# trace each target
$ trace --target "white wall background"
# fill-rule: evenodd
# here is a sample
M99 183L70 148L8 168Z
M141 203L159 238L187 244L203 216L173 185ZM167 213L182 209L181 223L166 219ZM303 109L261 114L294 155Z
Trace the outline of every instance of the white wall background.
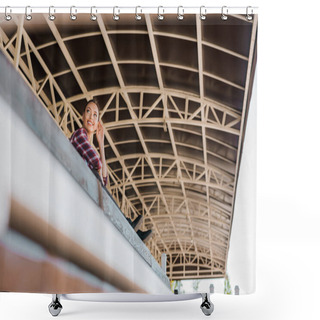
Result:
M257 91L256 80L255 76L254 85L248 117L242 156L239 174L236 198L234 209L234 213L227 266L227 271L233 295L235 292L234 287L239 285L240 294L246 294L255 292L256 282L255 284L256 276L255 264L256 256L256 219L257 203L256 199L257 157L256 153L257 147Z
M303 319L312 320L319 319L320 275L320 231L319 185L320 179L319 123L320 115L319 90L320 58L319 39L319 4L314 1L246 1L204 1L200 3L193 1L178 1L172 0L151 4L164 6L225 5L259 5L258 86L258 189L257 244L257 261L256 265L257 279L256 293L248 296L232 296L214 295L215 310L212 319L299 320ZM65 301L61 319L205 319L199 308L200 300L169 303L89 303ZM47 308L51 296L27 294L8 294L0 293L1 319L51 319ZM93 3L86 1L23 1L6 1L1 5L75 5L148 5L147 1L117 1L106 3L100 0Z

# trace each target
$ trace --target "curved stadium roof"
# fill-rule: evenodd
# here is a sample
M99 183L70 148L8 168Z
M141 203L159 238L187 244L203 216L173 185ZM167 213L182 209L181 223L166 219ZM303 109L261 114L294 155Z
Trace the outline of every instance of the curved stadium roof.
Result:
M122 15L119 21L114 22L111 15L98 16L97 22L90 21L87 15L78 15L76 22L71 22L68 15L60 14L53 23L44 15L34 15L31 23L19 18L0 24L0 48L13 63L67 137L81 125L81 115L86 101L94 97L99 101L105 129L105 150L110 180L109 190L125 215L133 217L139 214L144 214L144 228L152 228L154 235L147 245L156 259L160 262L162 252L167 254L167 273L170 279L221 277L225 275L230 238L238 173L256 62L256 37L257 19L248 22L244 16L229 16L227 21L222 21L219 15L208 15L206 21L201 21L198 15L186 15L182 21L178 21L175 15L165 15L165 21L158 21L157 15L142 15L142 21L136 21L132 15Z

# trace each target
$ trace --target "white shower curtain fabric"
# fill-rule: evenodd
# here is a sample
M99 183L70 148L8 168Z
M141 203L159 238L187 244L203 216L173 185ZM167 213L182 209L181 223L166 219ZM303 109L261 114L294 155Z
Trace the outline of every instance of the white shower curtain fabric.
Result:
M182 20L169 13L161 21L156 14L141 14L140 20L129 14L124 14L117 20L110 14L98 14L96 20L90 20L88 15L80 14L72 21L69 14L57 14L53 21L45 14L34 14L29 22L23 15L15 14L10 21L0 19L0 127L3 137L0 141L1 156L0 161L0 291L9 292L74 293L101 293L118 292L158 294L205 292L221 292L227 294L252 293L255 289L256 100L257 14L249 21L245 15L230 15L224 21L219 14L207 14L204 20L197 14L185 14Z

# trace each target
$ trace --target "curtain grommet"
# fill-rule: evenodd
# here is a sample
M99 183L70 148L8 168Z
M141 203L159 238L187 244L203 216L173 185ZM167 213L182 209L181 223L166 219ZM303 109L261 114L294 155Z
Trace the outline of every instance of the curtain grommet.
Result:
M8 21L12 20L12 16L8 13L8 10L10 10L10 14L12 12L10 8L10 6L6 6L5 9L5 17L6 21Z
M252 21L253 19L253 10L251 6L248 6L246 9L246 18L248 21ZM251 13L249 13L249 9L251 9Z
M140 21L141 21L142 18L141 13L142 15L142 10L141 6L136 6L135 11L135 20ZM139 14L138 12L138 8L140 12Z
M32 10L30 6L27 6L25 9L25 19L28 21L32 20L32 14L31 16Z
M73 22L74 21L77 19L76 13L77 11L75 6L71 6L70 9L70 18ZM74 9L74 14L73 12Z
M158 18L157 16L158 20L162 21L163 19L164 21L164 10L163 6L158 6ZM162 13L160 13L160 9L162 9Z
M97 19L96 13L95 15L93 12L93 8L97 8L94 6L92 6L90 10L90 20L92 21L96 21ZM97 9L96 12L97 14Z
M202 21L206 20L207 10L205 6L201 6L200 9L200 18Z
M120 18L119 14L120 12L119 8L117 7L119 6L115 6L114 8L113 6L113 19L114 21L118 21ZM117 9L117 14L116 12Z
M228 19L228 10L227 6L223 6L221 10L221 19L225 21Z
M55 18L55 14L54 16L51 11L55 12L54 6L50 6L49 9L49 19L50 21L54 21L56 17Z
M184 10L183 6L179 6L177 12L177 19L181 21L182 20L184 19Z

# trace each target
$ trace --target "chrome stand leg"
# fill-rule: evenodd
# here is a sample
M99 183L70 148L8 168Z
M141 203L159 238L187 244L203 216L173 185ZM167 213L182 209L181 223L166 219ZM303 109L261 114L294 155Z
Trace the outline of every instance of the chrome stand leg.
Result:
M58 316L63 308L60 302L60 300L61 294L53 294L52 297L52 301L49 305L48 307L49 311L52 316Z
M202 303L200 307L202 311L206 316L210 316L212 313L214 309L214 305L213 304L210 300L210 295L206 293L201 293L202 299Z

